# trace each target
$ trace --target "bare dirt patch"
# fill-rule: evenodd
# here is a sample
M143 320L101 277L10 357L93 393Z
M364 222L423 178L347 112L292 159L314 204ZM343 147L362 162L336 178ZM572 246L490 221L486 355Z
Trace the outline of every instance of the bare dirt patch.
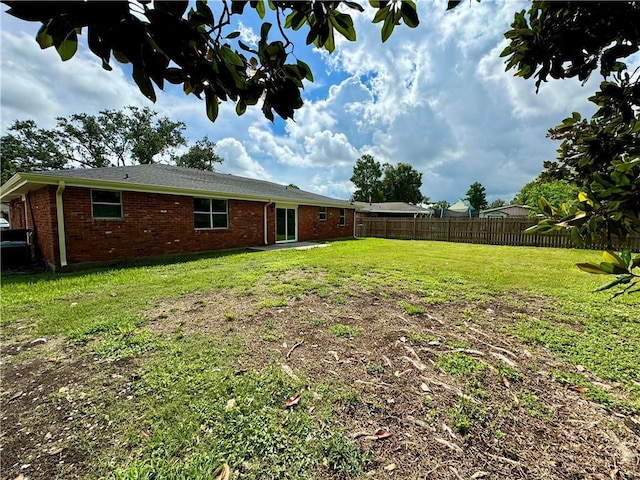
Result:
M102 407L119 396L118 389L125 385L134 367L128 362L103 363L87 356L82 348L58 348L62 342L50 339L46 341L29 341L21 345L9 345L3 349L1 402L2 406L2 420L0 434L2 465L2 478L9 479L22 478L26 480L63 478L67 479L84 478L91 473L89 456L90 446L109 441L110 425L100 414ZM100 400L84 395L87 388L104 392L106 396Z
M146 314L150 321L147 328L162 334L233 336L247 348L239 359L238 370L258 368L277 361L289 373L308 380L311 388L321 382L341 391L333 393L337 420L362 447L376 452L371 474L376 478L476 478L630 479L640 477L640 437L625 425L625 414L609 411L583 397L584 389L554 381L553 369L576 370L541 347L524 345L504 333L504 327L514 322L514 313L534 315L550 307L541 299L508 300L494 299L489 303L458 301L435 306L422 303L421 298L410 293L394 295L342 289L327 297L309 294L278 298L273 307L260 296L237 296L227 291L214 294L188 296L158 305ZM580 370L615 395L616 388ZM466 372L466 366L478 370Z

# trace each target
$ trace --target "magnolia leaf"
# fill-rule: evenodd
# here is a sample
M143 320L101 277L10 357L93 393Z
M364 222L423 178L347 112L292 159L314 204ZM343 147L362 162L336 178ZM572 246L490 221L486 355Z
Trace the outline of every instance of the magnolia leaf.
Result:
M588 273L595 274L608 274L608 273L602 270L599 265L597 265L590 263L581 263L576 265L579 269Z
M394 17L393 13L390 10L385 18L381 33L382 42L386 42L386 41L391 35L393 31L395 26Z
M604 261L618 266L622 268L627 269L628 263L626 262L619 256L614 252L608 250L603 252L602 256Z
M75 30L71 30L65 38L56 48L57 51L62 61L66 61L72 58L75 54L78 48L77 34Z
M599 264L601 269L602 270L609 274L624 274L628 273L627 269L619 266L618 265L607 262L602 262Z
M207 89L205 93L206 112L209 119L214 123L218 115L219 111L218 97L215 95L211 89Z

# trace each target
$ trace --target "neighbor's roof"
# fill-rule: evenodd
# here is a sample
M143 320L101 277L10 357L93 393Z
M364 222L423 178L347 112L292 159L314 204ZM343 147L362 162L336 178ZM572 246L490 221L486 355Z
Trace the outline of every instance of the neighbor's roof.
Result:
M42 172L17 173L1 187L0 196L1 201L7 201L48 184L57 186L61 181L67 186L185 195L198 196L198 195L263 201L289 202L296 204L347 207L354 208L349 202L328 197L270 182L220 173L160 164L84 169L57 170Z
M481 213L485 213L489 212L505 210L506 209L516 207L532 210L533 208L529 206L525 205L517 205L513 204L511 205L504 205L504 206L481 210Z
M466 200L459 199L459 200L447 209L452 211L459 212L468 212L469 210L473 210L473 209L468 201Z
M379 203L359 202L353 202L360 212L379 213L427 213L431 210L404 202L383 202Z

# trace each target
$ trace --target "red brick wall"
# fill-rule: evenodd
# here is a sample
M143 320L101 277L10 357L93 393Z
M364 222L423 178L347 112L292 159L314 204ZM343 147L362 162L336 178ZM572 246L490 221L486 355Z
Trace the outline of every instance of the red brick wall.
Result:
M68 264L98 261L104 261L245 247L264 244L264 230L263 213L264 203L234 200L228 202L229 228L222 230L194 230L193 197L185 196L129 192L122 192L123 219L92 219L91 194L89 189L68 187L64 193L65 224Z
M228 202L229 228L222 230L194 230L193 198L189 196L169 195L122 191L123 219L96 219L92 218L91 189L67 187L63 194L66 248L68 264L107 261L255 246L264 245L264 224L263 215L265 203L248 201L232 200ZM43 258L49 264L60 266L55 199L57 186L48 186L29 193L34 216L27 205L26 223L24 217L24 204L15 199L11 205L11 220L13 228L25 228L37 230L38 247ZM327 220L319 221L319 207L298 206L298 238L300 242L353 236L354 210L346 209L346 225L339 226L340 208L327 208ZM275 243L275 207L271 204L267 209L268 224L267 228L269 245Z
M14 199L10 204L11 221L11 228L25 228L35 232L32 238L34 253L39 254L44 261L53 265L59 264L59 256L55 199L56 186L46 186L26 194L26 203L19 199Z
M319 207L315 206L304 206L302 205L298 207L298 241L311 241L335 238L352 237L354 232L354 209L346 209L346 224L340 227L340 208L327 208L327 220L319 220Z

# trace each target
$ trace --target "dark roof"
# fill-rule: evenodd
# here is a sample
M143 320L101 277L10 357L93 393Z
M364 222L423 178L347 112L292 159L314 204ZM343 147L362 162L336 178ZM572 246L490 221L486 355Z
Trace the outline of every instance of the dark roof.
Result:
M359 211L372 213L376 212L385 213L428 213L430 210L405 202L382 202L378 203L360 202L352 202L357 206Z
M266 181L253 179L226 174L161 164L142 165L100 168L59 170L43 172L38 172L38 176L98 181L103 182L117 182L120 186L124 183L129 183L133 186L148 186L163 187L179 190L200 191L204 194L237 196L264 199L276 199L282 201L290 200L299 204L318 204L348 207L349 202Z

